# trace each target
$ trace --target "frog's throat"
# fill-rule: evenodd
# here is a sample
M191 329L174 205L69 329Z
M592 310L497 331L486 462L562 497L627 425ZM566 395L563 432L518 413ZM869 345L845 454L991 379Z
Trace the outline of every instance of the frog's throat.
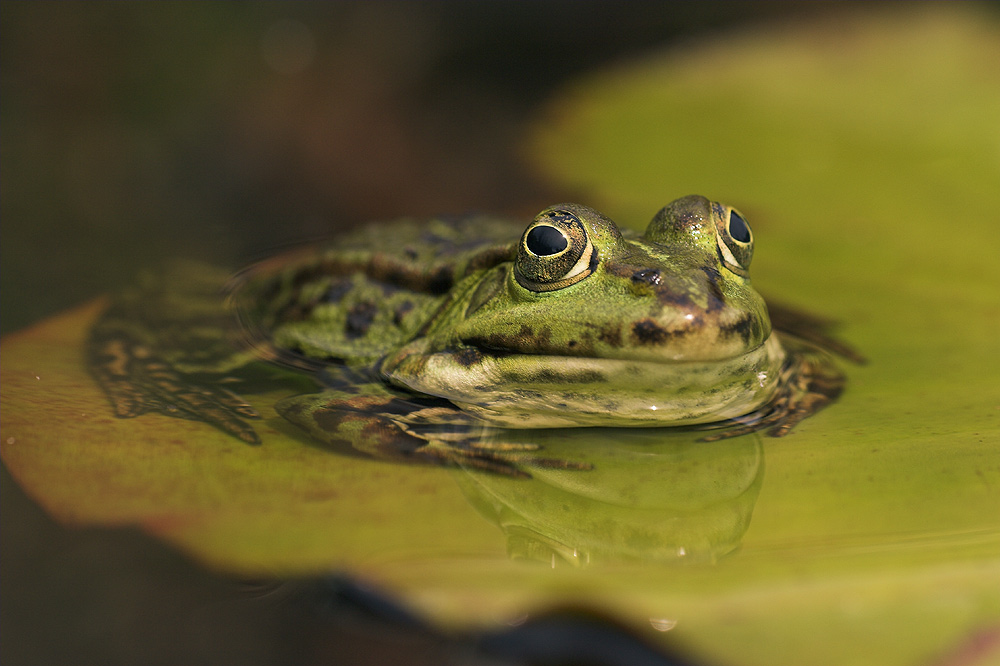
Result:
M397 357L381 369L386 379L397 386L450 400L464 410L492 424L512 428L598 426L662 426L706 423L743 416L768 402L778 389L779 373L786 354L773 334L760 347L733 358L709 361L663 362L521 354L493 355L476 350L468 350Z

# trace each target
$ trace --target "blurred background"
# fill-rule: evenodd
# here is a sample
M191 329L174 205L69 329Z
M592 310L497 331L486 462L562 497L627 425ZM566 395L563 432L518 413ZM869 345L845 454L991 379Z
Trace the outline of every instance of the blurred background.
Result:
M0 301L4 333L129 281L139 269L164 256L184 255L237 265L287 243L326 236L338 228L376 218L481 210L526 214L567 194L549 191L520 161L520 138L534 110L572 76L655 49L706 40L737 26L838 10L842 3L748 2L365 2L329 3L4 3L0 108L2 118Z

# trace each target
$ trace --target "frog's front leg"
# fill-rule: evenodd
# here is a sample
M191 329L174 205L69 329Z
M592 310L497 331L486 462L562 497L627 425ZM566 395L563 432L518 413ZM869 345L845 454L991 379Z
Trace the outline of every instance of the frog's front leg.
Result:
M488 440L482 437L484 426L446 400L396 393L379 384L370 384L347 390L328 389L319 393L295 396L281 400L274 406L281 416L304 429L315 439L330 444L346 441L355 449L379 459L402 462L467 467L515 477L531 477L522 467L553 467L567 469L590 469L589 465L537 456L538 445Z

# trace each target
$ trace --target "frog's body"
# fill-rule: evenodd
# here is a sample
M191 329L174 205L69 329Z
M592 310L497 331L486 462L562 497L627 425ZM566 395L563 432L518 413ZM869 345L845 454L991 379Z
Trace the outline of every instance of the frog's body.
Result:
M186 399L171 400L186 373L228 372L253 358L284 359L315 372L324 389L278 402L277 411L322 440L345 440L376 456L471 463L511 472L524 450L480 449L460 430L478 424L512 428L596 426L675 426L720 423L730 427L715 434L724 437L763 428L778 436L837 396L844 378L821 347L845 352L808 319L793 320L817 345L775 335L765 302L750 285L748 270L754 241L745 220L731 208L694 196L677 200L658 213L642 236L622 231L595 210L572 204L550 207L528 225L486 216L374 224L341 238L331 247L276 258L251 268L236 279L228 300L250 345L236 346L230 355L216 353L216 344L200 344L201 360L153 334L134 311L153 307L147 294L134 297L133 309L120 306L94 328L91 365L123 417L153 409L206 420L250 442L257 437L242 418L252 413L243 402L202 382ZM221 339L227 326L197 327ZM146 409L124 409L123 402L140 405L148 394ZM187 317L157 313L157 317L183 322ZM143 371L141 359L156 359Z

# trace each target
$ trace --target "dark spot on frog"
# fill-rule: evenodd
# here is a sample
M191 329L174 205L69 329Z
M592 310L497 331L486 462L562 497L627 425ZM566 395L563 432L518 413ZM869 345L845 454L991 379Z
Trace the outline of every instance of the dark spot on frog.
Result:
M332 282L327 288L322 298L323 301L329 303L339 303L351 290L353 285L349 280L339 279Z
M707 311L712 311L720 309L725 304L725 297L721 290L719 283L721 279L721 275L718 269L713 266L702 266L701 269L705 274L708 280L708 288L715 300L708 304Z
M481 351L473 347L465 347L455 353L454 357L457 362L464 367L469 367L482 361L483 355Z
M432 294L440 295L448 292L453 285L453 277L451 271L446 267L440 267L427 276L427 290Z
M430 271L424 272L394 263L391 257L378 256L373 258L366 269L366 274L371 278L382 281L390 285L411 291L429 293L433 295L439 295L447 293L455 283L450 266L440 266Z
M522 400L536 399L542 397L543 392L523 388L512 390L513 395Z
M622 346L622 332L620 326L611 325L607 325L600 330L599 337L600 341L612 347L617 348Z
M301 414L304 409L304 404L297 402L293 402L283 407L281 411L282 416L286 418L290 418Z
M676 331L671 331L664 328L651 319L646 318L635 322L632 326L632 334L639 343L653 345L662 344L672 338L686 334L686 330Z
M646 268L635 271L630 278L635 283L643 283L655 286L661 284L661 278L660 271L652 268Z
M397 305L393 312L393 322L396 326L400 326L407 314L411 312L415 307L412 301L407 300Z
M624 279L628 279L632 286L634 292L641 295L652 294L661 305L680 308L690 306L692 301L686 287L688 278L680 279L669 272L666 278L662 270L643 265L648 258L644 257L634 257L628 262L609 261L606 265L606 271L610 274ZM643 263L636 263L641 259Z
M408 280L412 282L412 276L404 268L396 266L383 267L380 269L373 264L373 274L380 279L392 284L401 284L407 282Z
M403 253L405 257L409 260L414 261L419 257L419 253L411 247L405 248Z
M402 291L401 287L385 282L377 281L376 284L380 289L384 297L388 298Z
M377 307L374 303L366 301L354 305L348 313L345 328L345 333L347 337L353 339L366 334L371 326L377 313Z
M721 334L724 336L740 335L744 343L748 343L752 339L760 337L762 331L761 324L759 319L748 314L745 314L732 324L726 325L721 328Z

